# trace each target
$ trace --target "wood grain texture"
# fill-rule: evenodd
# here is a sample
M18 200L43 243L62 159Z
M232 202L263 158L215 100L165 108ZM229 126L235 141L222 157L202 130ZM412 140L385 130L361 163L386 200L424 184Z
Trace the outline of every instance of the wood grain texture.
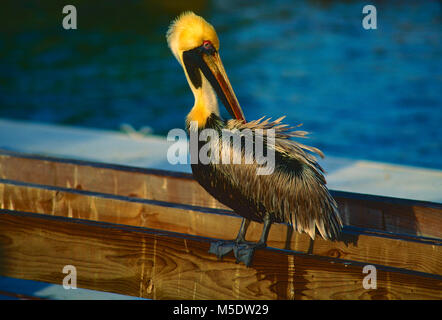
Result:
M6 179L76 189L147 199L163 201L175 203L230 210L208 194L197 182L193 180L190 174L138 168L82 161L23 155L5 153L0 151L0 178Z
M233 212L211 196L188 174L104 164L89 162L27 155L2 151L0 155L0 178L68 188L93 191L103 193L182 204L227 210ZM346 225L364 228L370 228L382 231L442 239L442 205L423 201L415 201L385 197L363 195L347 192L331 191L338 203L340 212Z
M78 287L156 299L442 299L442 277L377 266L377 289L365 290L361 284L366 274L362 273L363 264L345 262L339 259L320 258L303 254L266 249L257 251L253 266L248 268L241 264L236 264L230 255L221 262L207 252L209 247L208 239L145 229L34 214L0 210L0 273L5 276L61 284L65 275L61 272L65 265L73 265L77 268Z
M0 208L28 212L37 212L41 214L113 223L138 227L143 227L217 239L234 239L241 223L241 218L221 210L171 204L97 193L87 191L27 184L26 183L0 180ZM312 242L308 235L294 232L285 224L273 224L268 239L268 247L286 249L323 256L384 265L435 274L442 274L442 241L415 237L398 236L366 230L345 230L343 240L338 242L331 242L318 238ZM251 223L247 236L247 240L258 241L263 226L257 223Z

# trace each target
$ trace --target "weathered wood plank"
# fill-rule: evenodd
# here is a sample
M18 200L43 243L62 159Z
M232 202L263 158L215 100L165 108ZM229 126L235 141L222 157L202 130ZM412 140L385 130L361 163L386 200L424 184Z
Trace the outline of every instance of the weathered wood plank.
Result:
M249 268L235 263L233 257L227 257L221 262L208 253L209 239L145 229L25 213L0 210L0 273L6 276L61 284L66 274L62 273L64 265L74 265L77 270L77 283L78 287L156 299L441 299L442 277L429 275L381 266L377 266L377 289L364 290L362 282L366 275L362 271L363 265L338 259L320 258L303 254L266 249L257 251L253 266Z
M98 221L184 233L191 235L222 239L233 239L239 229L241 219L222 210L170 204L135 198L101 194L88 191L28 184L21 182L0 180L0 208L28 212L37 212L42 214ZM291 232L286 224L274 224L270 231L268 242L269 247L291 250L329 257L335 257L367 263L372 263L435 274L442 274L442 241L415 237L404 237L380 233L370 232L366 230L355 231L350 228L345 231L343 241L331 242L318 238L312 242L308 235ZM263 226L257 223L251 223L246 239L258 241Z
M170 172L96 163L91 162L34 156L3 151L0 155L0 178L77 189L87 190L104 193L190 205L230 210L212 197L188 174ZM345 192L331 191L338 202L341 214L346 225L364 228L370 228L390 232L437 238L442 239L442 205L423 201L415 201L385 197L373 196Z
M106 164L91 162L35 156L0 151L0 178L61 187L92 191L111 194L184 204L230 210L208 194L200 185L193 180L190 174Z
M344 221L344 224L358 227L369 228L390 232L436 238L442 239L442 204L386 197L367 195L360 195L346 192L334 191L332 193L338 203L340 211Z

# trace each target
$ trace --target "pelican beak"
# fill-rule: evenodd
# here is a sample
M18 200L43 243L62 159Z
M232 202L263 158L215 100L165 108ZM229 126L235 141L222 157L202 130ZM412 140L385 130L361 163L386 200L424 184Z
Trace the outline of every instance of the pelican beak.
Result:
M203 53L202 58L204 62L201 69L203 73L209 81L217 93L218 96L223 103L227 110L233 118L245 122L245 117L234 92L227 76L221 60L217 51L210 54Z
M232 117L245 122L245 117L230 83L218 53L211 43L209 42L204 45L184 52L183 53L183 64L192 83L198 89L201 85L201 78L199 70L203 73Z

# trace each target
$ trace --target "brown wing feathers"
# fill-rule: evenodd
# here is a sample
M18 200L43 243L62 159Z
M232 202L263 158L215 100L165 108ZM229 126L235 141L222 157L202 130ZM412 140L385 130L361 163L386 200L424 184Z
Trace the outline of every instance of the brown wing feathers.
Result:
M272 175L254 176L250 174L257 165L245 166L230 166L229 175L237 176L235 181L241 181L242 187L238 184L237 188L241 188L245 196L260 200L263 207L274 215L276 221L280 220L292 224L295 230L308 233L313 239L317 230L324 239L336 239L342 227L342 222L335 202L325 185L326 181L323 175L323 170L316 161L316 159L310 152L323 156L321 150L291 140L292 137L299 138L305 138L308 133L289 126L281 123L283 117L273 121L263 118L245 123L235 120L228 120L227 129L249 129L253 131L257 129L267 130L272 128L275 132L275 153L283 160L278 162ZM292 167L292 163L297 170L287 170L286 167ZM245 173L248 179L243 179ZM245 186L246 183L251 185ZM244 171L248 171L247 175Z

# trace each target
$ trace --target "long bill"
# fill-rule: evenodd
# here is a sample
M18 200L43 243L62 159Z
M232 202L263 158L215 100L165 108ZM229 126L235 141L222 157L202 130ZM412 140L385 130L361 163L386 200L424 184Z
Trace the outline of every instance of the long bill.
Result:
M225 106L227 110L233 118L246 122L244 114L241 108L227 76L221 60L219 56L218 52L211 54L203 54L202 58L205 63L203 65L201 69L203 73L209 81L216 92L218 96Z

